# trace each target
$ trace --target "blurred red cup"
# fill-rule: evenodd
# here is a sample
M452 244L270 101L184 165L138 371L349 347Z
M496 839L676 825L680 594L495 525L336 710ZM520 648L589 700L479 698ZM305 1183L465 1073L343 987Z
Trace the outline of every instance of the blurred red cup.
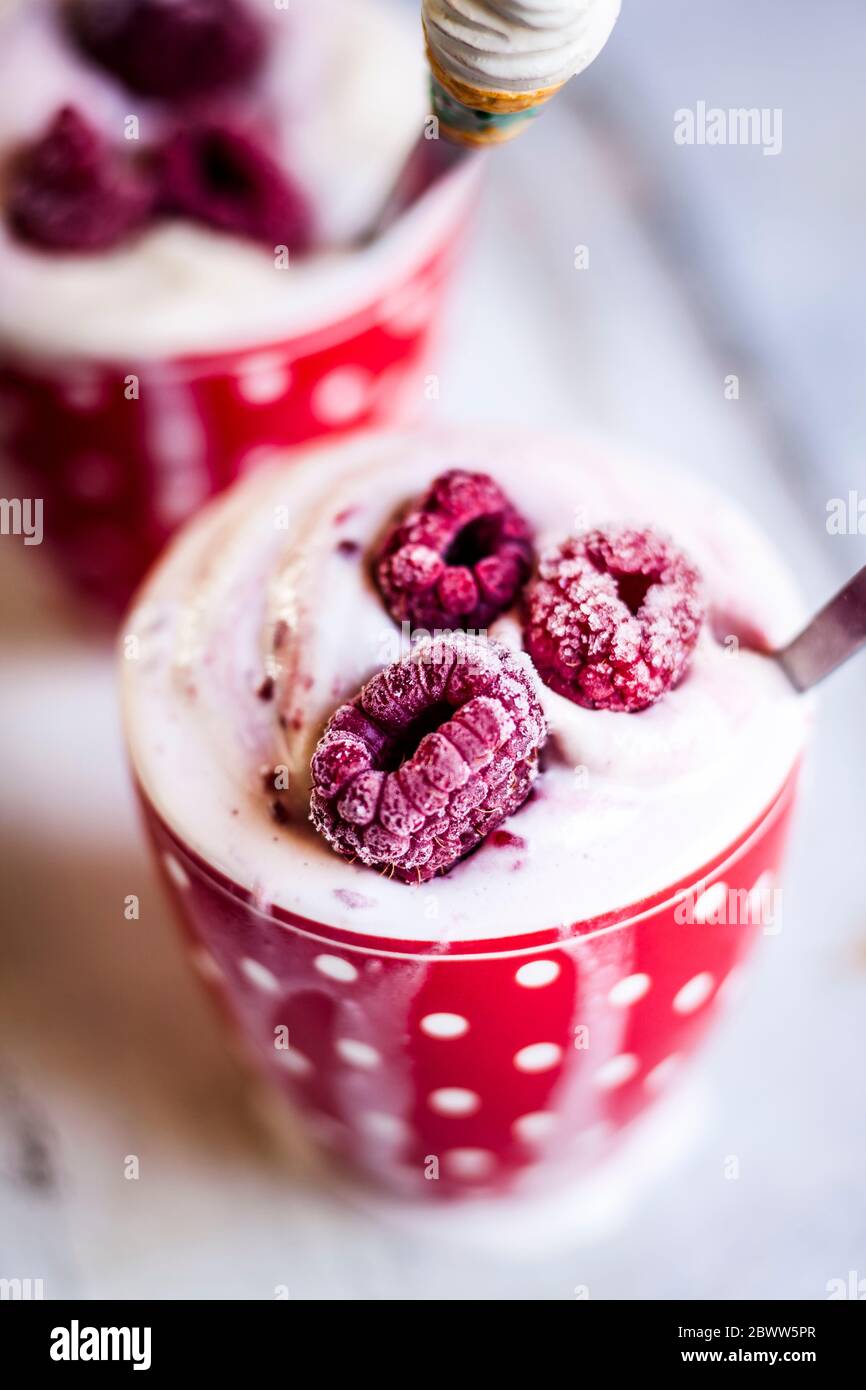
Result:
M781 896L776 884L795 795L796 766L767 810L709 863L651 897L590 921L525 935L443 944L344 931L256 904L249 892L197 857L140 792L149 833L183 925L192 961L259 1067L303 1115L311 1135L331 1152L394 1193L425 1199L530 1190L575 1177L606 1157L628 1124L672 1083L730 990L731 977L757 936L781 930Z
M302 326L285 338L175 358L110 359L33 356L11 341L0 341L0 449L22 496L43 499L44 539L75 590L112 612L120 610L166 539L208 499L245 473L275 446L290 446L319 437L409 420L424 404L424 370L478 184L474 167L449 175L378 242L341 260L352 272L324 278L325 303L307 313Z

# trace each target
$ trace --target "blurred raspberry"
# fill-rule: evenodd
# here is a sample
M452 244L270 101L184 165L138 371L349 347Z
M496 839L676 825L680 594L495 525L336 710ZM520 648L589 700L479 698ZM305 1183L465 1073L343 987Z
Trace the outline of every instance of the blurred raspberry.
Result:
M44 136L22 153L12 168L7 195L7 210L10 223L21 238L34 245L57 251L98 251L110 248L145 221L154 209L152 180L123 161L74 107L66 106L56 114Z
M490 476L457 469L442 474L403 520L387 536L377 564L377 581L392 618L426 629L482 629L511 606L530 572L532 551L530 528Z
M523 804L536 774L538 751L547 734L538 694L538 681L526 656L458 632L419 644L410 656L386 668L365 685L352 702L339 708L330 720L312 759L311 818L317 830L341 856L390 873L404 882L422 882L446 872Z
M170 100L201 96L251 77L263 59L266 44L258 23L241 0L74 0L67 10L74 35L82 49L132 90L146 96Z
M671 541L648 530L611 527L568 540L541 558L538 576L526 590L525 645L546 685L584 707L635 712L656 702L686 675L704 616L697 569Z
M229 126L208 122L185 127L168 140L159 154L160 199L163 210L195 219L215 228L261 241L272 247L285 244L291 251L303 251L310 244L311 222L308 204L297 187L288 180L279 166L247 135Z

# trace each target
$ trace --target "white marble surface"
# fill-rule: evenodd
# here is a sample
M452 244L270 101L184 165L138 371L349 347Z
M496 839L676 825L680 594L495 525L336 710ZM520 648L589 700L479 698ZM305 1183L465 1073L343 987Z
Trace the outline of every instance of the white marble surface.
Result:
M270 1298L281 1284L293 1299L571 1299L580 1284L595 1298L824 1297L828 1280L866 1273L866 1076L863 1071L866 967L864 660L852 664L826 686L786 884L783 933L763 940L743 1001L717 1031L669 1134L681 1149L676 1164L643 1185L618 1229L524 1241L517 1215L496 1246L471 1222L438 1230L360 1201L322 1176L304 1153L281 1158L184 964L138 832L119 741L109 651L77 630L41 569L41 556L0 539L4 652L0 674L0 1276L44 1278L47 1295ZM825 529L826 500L865 486L866 200L861 136L866 112L862 75L866 14L858 0L834 0L820 13L804 0L732 0L722 7L682 0L627 1L619 29L596 67L520 142L500 153L436 363L441 399L425 408L457 418L605 427L725 484L753 508L791 559L816 605L866 557L864 537L830 537ZM783 108L783 153L772 159L753 148L676 147L672 112L702 99L711 105ZM124 921L123 897L141 896L141 921ZM725 400L723 379L740 375L740 400ZM576 244L590 247L589 269L572 268ZM140 1180L124 1180L124 1158L140 1157ZM739 1158L739 1179L724 1177L729 1156Z

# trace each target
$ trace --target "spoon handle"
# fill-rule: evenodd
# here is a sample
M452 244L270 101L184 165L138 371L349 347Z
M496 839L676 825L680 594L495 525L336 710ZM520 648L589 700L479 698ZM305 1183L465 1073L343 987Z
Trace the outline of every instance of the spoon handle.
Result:
M826 604L791 642L775 653L776 659L795 688L802 692L811 688L841 665L866 643L866 565Z
M470 146L454 143L446 139L428 139L422 133L412 148L386 202L359 240L359 245L368 245L386 232L412 206L416 203L436 184L445 178L459 166L478 160L479 152Z

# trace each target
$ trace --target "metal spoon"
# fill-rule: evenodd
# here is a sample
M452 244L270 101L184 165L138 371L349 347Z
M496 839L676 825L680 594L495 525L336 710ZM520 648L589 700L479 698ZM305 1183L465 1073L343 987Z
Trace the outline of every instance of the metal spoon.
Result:
M866 565L811 619L802 631L783 648L772 654L795 689L802 693L817 684L866 644Z
M459 167L482 160L484 152L480 149L451 141L443 137L429 138L422 134L413 146L385 203L359 240L359 246L366 246L384 234L413 205L417 202L434 186Z

